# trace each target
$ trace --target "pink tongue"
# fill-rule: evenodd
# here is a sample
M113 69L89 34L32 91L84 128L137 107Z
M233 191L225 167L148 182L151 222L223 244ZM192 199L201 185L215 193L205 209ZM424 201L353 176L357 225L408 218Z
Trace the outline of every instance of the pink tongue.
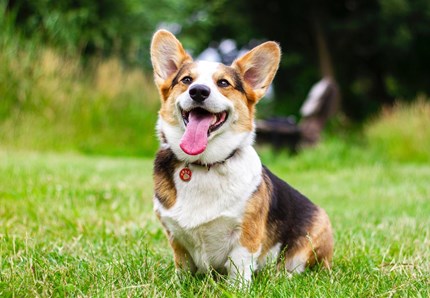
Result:
M208 141L208 131L213 119L214 119L214 115L209 113L205 113L193 111L190 111L189 117L189 121L184 134L182 137L180 144L181 149L186 153L190 155L197 155L203 152L206 148Z

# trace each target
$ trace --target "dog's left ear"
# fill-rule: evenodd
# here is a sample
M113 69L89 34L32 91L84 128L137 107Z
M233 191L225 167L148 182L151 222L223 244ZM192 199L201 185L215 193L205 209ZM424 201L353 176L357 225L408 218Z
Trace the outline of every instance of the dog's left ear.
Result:
M279 45L275 42L266 42L256 47L244 55L233 62L232 67L236 68L241 74L246 84L253 90L254 96L250 99L256 102L262 97L263 97L274 77L278 68L280 60L281 52Z
M187 54L182 45L173 34L165 30L159 30L154 35L151 44L151 59L154 71L154 76L156 84L160 86L171 76L176 73L183 64L187 62L191 62L192 58Z

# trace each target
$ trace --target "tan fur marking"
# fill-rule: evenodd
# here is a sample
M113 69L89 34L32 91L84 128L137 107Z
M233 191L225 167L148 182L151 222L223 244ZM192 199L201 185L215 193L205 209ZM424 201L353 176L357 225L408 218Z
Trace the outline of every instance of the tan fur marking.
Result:
M235 111L240 115L239 118L236 123L235 130L239 132L248 131L252 131L253 129L254 109L254 105L252 104L248 104L244 95L240 94L243 97L238 99L234 100Z
M163 120L169 124L173 126L178 126L179 124L178 118L174 115L176 115L175 110L175 104L173 100L169 100L162 104L162 105L159 112L160 118L161 116Z
M218 90L228 99L233 102L236 113L240 115L234 125L233 129L238 132L251 131L253 130L254 108L256 102L250 102L244 89L244 83L242 79L241 75L236 69L224 65L220 65L218 70L214 75L213 79L215 84L216 84L218 80L225 79L232 85L224 88L219 87ZM254 91L250 90L249 92L251 93Z
M156 174L154 175L155 193L157 194L157 198L163 206L167 209L171 208L176 202L176 190L174 186L172 188L171 182L167 180L161 175Z
M195 273L196 270L195 265L190 255L186 249L177 241L174 239L171 233L167 228L167 227L162 220L159 211L155 211L157 217L163 226L166 234L169 241L169 243L172 248L174 256L174 260L175 266L178 269L188 269Z
M249 107L249 106L243 103L243 99L233 99L234 104L235 108L235 112L240 115L237 120L234 124L234 130L238 132L245 132L252 131L253 129L254 108L253 106Z
M162 102L159 114L166 122L173 126L177 126L180 125L178 118L176 116L176 98L184 92L186 92L189 86L183 84L180 80L186 76L195 77L195 70L196 64L188 62L179 70L179 73L176 73L160 87L160 93L162 97ZM178 80L174 84L173 80Z
M269 207L269 203L268 188L265 180L263 179L260 185L257 190L252 196L247 204L245 212L243 221L241 227L241 231L240 244L248 249L252 254L258 251L262 244L263 239L267 238L265 232L266 234L266 224L268 215Z
M269 225L266 225L265 230L264 237L262 243L262 248L261 253L258 260L260 263L265 257L266 259L267 254L276 243L278 238L277 235L278 232L276 223L269 223ZM270 180L266 173L263 176L263 181L265 182L266 186L266 192L268 204L267 208L269 209L269 201L271 197L272 191L272 185Z
M286 251L285 260L287 266L297 256L304 256L306 260L306 266L311 267L320 262L325 268L330 268L333 254L333 239L331 225L328 217L326 213L323 209L319 208L308 235L299 239L294 246Z
M176 195L177 197L176 189L173 178L173 175L178 162L170 150L160 150L157 154L156 159L154 166L154 171L153 176L154 182L155 196L163 206L163 207L168 209L172 207L176 202Z
M312 255L310 258L314 262L321 262L325 267L330 268L332 260L334 243L331 225L329 218L325 211L321 207L317 217L315 220L310 233L313 248Z
M196 271L196 267L188 251L177 241L172 237L170 235L169 240L169 242L172 248L174 255L174 261L176 269L189 270L194 273Z

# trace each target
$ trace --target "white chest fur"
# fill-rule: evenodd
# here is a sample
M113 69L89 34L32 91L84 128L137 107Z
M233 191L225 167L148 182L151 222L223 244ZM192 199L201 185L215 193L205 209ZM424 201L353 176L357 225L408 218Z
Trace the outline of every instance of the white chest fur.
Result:
M162 221L177 240L187 248L200 271L204 271L210 266L217 268L225 264L229 253L239 240L239 229L247 201L257 188L261 181L262 166L257 154L251 146L247 146L239 151L229 160L208 170L203 167L189 165L192 172L192 179L188 182L182 181L179 177L179 172L183 167L178 168L174 174L174 179L177 195L176 203L170 209L166 209L155 199L155 208L159 213Z

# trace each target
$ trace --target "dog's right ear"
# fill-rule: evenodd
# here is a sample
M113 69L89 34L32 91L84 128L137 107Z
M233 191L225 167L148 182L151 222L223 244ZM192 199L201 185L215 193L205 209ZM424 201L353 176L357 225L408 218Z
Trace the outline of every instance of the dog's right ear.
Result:
M167 79L178 71L182 64L186 62L191 62L192 58L187 54L182 45L173 34L165 30L158 30L153 36L151 44L151 59L154 71L155 82L159 86L163 84Z

